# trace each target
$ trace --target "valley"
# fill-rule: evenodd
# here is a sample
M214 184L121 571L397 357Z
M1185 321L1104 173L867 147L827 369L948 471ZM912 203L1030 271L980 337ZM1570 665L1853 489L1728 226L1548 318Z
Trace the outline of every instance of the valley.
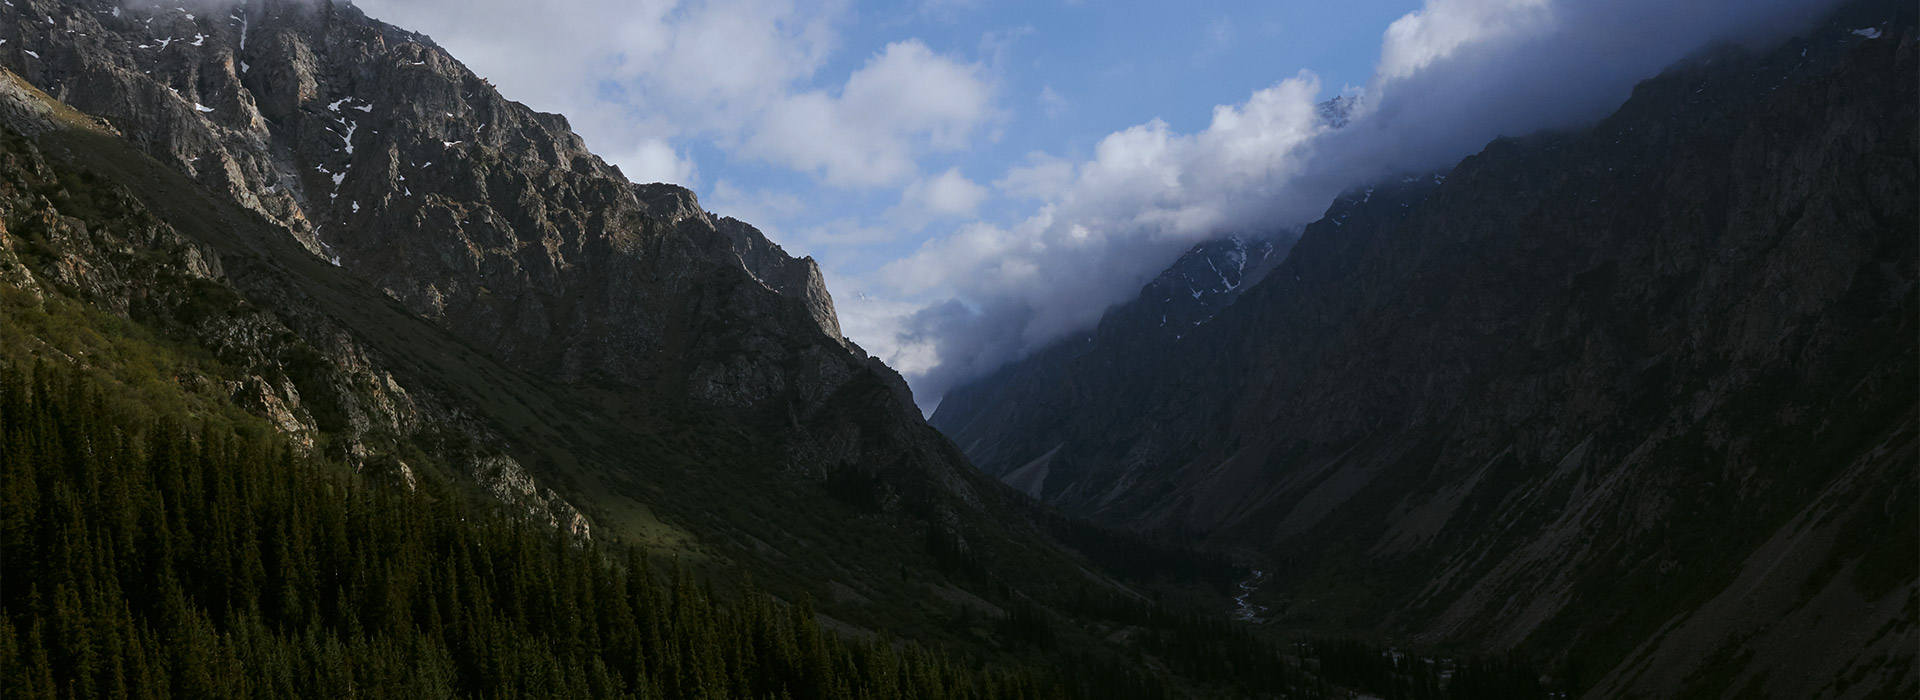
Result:
M571 120L511 100L433 39L336 0L202 0L179 6L109 0L11 0L0 12L0 591L0 688L8 697L1259 698L1885 698L1920 690L1920 244L1920 30L1911 5L1877 0L1836 3L1818 23L1751 45L1715 44L1647 79L1597 123L1498 138L1454 165L1356 182L1310 223L1227 232L1194 244L1091 326L1065 333L949 390L923 418L920 375L849 336L871 326L872 299L834 303L841 275L820 247L792 254L793 233L710 210L688 186L637 181L589 148ZM1346 95L1312 107L1325 134L1366 127L1365 105Z

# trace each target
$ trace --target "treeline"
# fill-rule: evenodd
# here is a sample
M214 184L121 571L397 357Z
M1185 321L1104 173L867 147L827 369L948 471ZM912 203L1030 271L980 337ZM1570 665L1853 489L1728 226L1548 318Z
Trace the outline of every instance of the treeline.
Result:
M1073 616L1112 621L1129 627L1129 641L1173 674L1183 678L1202 679L1232 689L1246 696L1274 696L1316 687L1299 671L1297 662L1288 658L1286 647L1220 615L1185 609L1167 603L1088 588L1077 592L1065 607Z
M1154 539L1131 532L1104 527L1083 520L1071 519L1037 505L1028 512L1032 518L1060 543L1082 554L1103 568L1123 578L1142 581L1160 580L1203 583L1223 591L1230 590L1234 582L1246 578L1248 571L1221 554Z
M1403 653L1377 644L1341 639L1320 639L1300 645L1300 656L1317 661L1318 677L1329 684L1360 689L1378 694L1385 700L1535 700L1548 696L1540 681L1540 674L1524 656L1513 654L1494 657L1474 657L1462 660L1425 658Z
M29 372L0 362L0 690L9 698L214 698L218 697L812 699L1162 698L1180 695L1321 698L1355 687L1393 698L1543 698L1531 668L1517 657L1441 666L1395 658L1379 647L1327 639L1288 650L1220 617L1090 588L1054 610L1029 601L986 573L957 536L930 532L928 546L955 576L984 580L1008 605L993 634L1040 666L1007 669L884 637L853 641L821 627L808 601L776 602L743 579L733 597L721 600L683 565L657 567L643 552L572 540L548 527L452 494L370 482L338 465L299 456L266 428L191 428L110 397L83 373L42 365ZM1082 625L1124 641L1124 650L1064 644L1061 635Z
M77 371L0 367L0 681L9 698L383 697L592 698L1046 698L1066 695L1054 681L967 664L909 643L850 641L820 628L807 601L785 606L747 589L734 601L718 601L682 566L657 577L646 555L573 541L518 517L481 510L462 500L361 483L343 469L297 456L276 439L128 417Z

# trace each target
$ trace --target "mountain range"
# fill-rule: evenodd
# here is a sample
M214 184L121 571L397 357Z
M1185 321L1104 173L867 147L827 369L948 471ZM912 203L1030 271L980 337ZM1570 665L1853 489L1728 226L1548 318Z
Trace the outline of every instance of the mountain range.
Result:
M809 597L838 629L893 633L975 649L1007 610L1030 604L1049 611L1088 595L1145 599L1149 589L1111 575L1077 548L1110 542L1074 529L979 472L922 418L902 377L842 336L817 264L790 256L748 223L704 211L691 191L669 184L636 184L587 150L564 118L509 101L426 37L377 22L346 3L271 0L186 7L18 0L0 23L0 112L10 133L0 269L9 291L8 359L96 368L142 403L184 409L183 421L210 421L229 405L261 418L306 453L393 487L494 504L579 538L680 558L724 582L749 571L763 591L789 602ZM139 347L130 357L87 344L102 337Z
M1817 27L1766 47L1715 47L1643 83L1614 115L1583 129L1499 139L1454 167L1357 186L1305 228L1252 231L1199 243L1099 323L949 393L925 420L904 378L844 335L819 265L669 183L636 183L590 151L565 118L510 101L430 39L331 0L212 0L176 5L100 0L7 0L0 21L0 428L0 545L0 682L39 695L302 695L287 678L349 674L379 696L1336 697L1904 697L1918 689L1920 357L1916 355L1920 36L1909 4L1855 0ZM1366 107L1344 97L1319 108L1330 125Z
M1617 112L1587 129L1500 139L1443 173L1405 175L1343 194L1263 279L1197 315L1179 291L1222 241L1198 247L1085 336L1068 338L949 393L931 419L984 471L1075 516L1241 552L1268 574L1252 599L1274 624L1374 631L1423 644L1535 649L1568 659L1572 685L1597 697L1863 697L1915 685L1916 399L1916 72L1912 6L1852 2L1820 27L1772 47L1710 49L1639 85Z

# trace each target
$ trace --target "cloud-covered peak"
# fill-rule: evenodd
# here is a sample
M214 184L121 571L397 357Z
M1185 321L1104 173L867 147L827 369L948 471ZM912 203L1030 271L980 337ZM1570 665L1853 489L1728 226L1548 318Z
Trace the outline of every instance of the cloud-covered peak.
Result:
M994 183L1003 194L1037 202L1030 214L1009 224L967 222L883 268L877 278L885 294L919 303L872 306L855 313L892 313L893 317L862 319L857 340L898 363L928 408L949 388L1098 320L1105 309L1134 295L1144 282L1195 241L1230 233L1270 234L1309 223L1342 189L1389 175L1446 166L1496 137L1569 126L1604 115L1626 98L1632 85L1708 43L1774 35L1815 18L1832 0L1750 0L1741 2L1671 3L1664 0L1430 0L1385 28L1375 74L1364 89L1327 101L1318 78L1306 70L1253 93L1244 102L1216 107L1206 128L1183 135L1158 118L1113 132L1079 160L1033 153Z

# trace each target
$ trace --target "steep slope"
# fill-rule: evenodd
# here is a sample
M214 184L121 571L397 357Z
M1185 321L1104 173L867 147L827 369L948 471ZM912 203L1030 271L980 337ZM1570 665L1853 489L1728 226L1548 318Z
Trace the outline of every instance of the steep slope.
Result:
M605 379L716 405L759 406L811 375L840 376L862 365L859 358L791 352L787 345L842 342L817 269L810 260L791 260L748 225L721 229L687 190L669 185L633 185L589 151L559 115L540 114L505 99L425 37L372 21L348 4L272 0L207 4L200 14L177 7L125 8L117 1L57 2L24 2L7 29L7 66L59 100L106 120L155 157L287 226L304 246L371 281L403 304L512 364L567 381Z
M1046 385L943 407L935 422L962 435L979 416L997 416L996 442L984 448L959 440L991 474L1051 460L1042 495L1073 513L1243 548L1279 569L1256 599L1283 623L1376 630L1429 643L1526 648L1558 659L1555 674L1598 697L1861 697L1913 691L1916 624L1916 260L1916 47L1910 3L1851 3L1820 29L1758 55L1727 48L1684 63L1639 86L1619 112L1588 130L1496 141L1434 185L1342 198L1265 280L1183 339L1090 352ZM986 395L996 377L954 395Z
M588 152L561 119L506 101L423 37L373 22L343 3L279 1L132 8L117 2L16 2L0 12L0 111L8 129L5 276L11 301L6 344L48 361L81 361L57 349L64 324L32 322L51 306L79 305L98 323L143 328L206 355L206 367L177 379L240 401L323 454L368 473L506 501L594 539L643 543L716 573L744 568L782 599L811 595L847 631L886 629L927 640L1000 650L995 616L952 619L967 610L1051 609L1086 591L1133 595L1050 538L1021 497L973 471L946 439L924 424L898 376L838 336L830 299L811 260L790 258L749 226L708 215L684 188L632 184ZM1065 646L1085 650L1099 639L1088 632Z
M960 445L974 465L1033 497L1044 497L1053 471L1072 472L1052 449L1036 455L1025 449L1052 427L1029 422L1039 416L1063 417L1064 412L1053 409L1064 398L1050 394L1082 381L1099 381L1096 376L1119 375L1142 368L1131 360L1164 351L1197 326L1203 324L1260 280L1283 256L1291 237L1270 238L1228 237L1196 244L1142 289L1137 299L1108 310L1095 329L1056 341L1028 357L949 393L929 421ZM1072 480L1067 477L1050 480L1056 486Z

